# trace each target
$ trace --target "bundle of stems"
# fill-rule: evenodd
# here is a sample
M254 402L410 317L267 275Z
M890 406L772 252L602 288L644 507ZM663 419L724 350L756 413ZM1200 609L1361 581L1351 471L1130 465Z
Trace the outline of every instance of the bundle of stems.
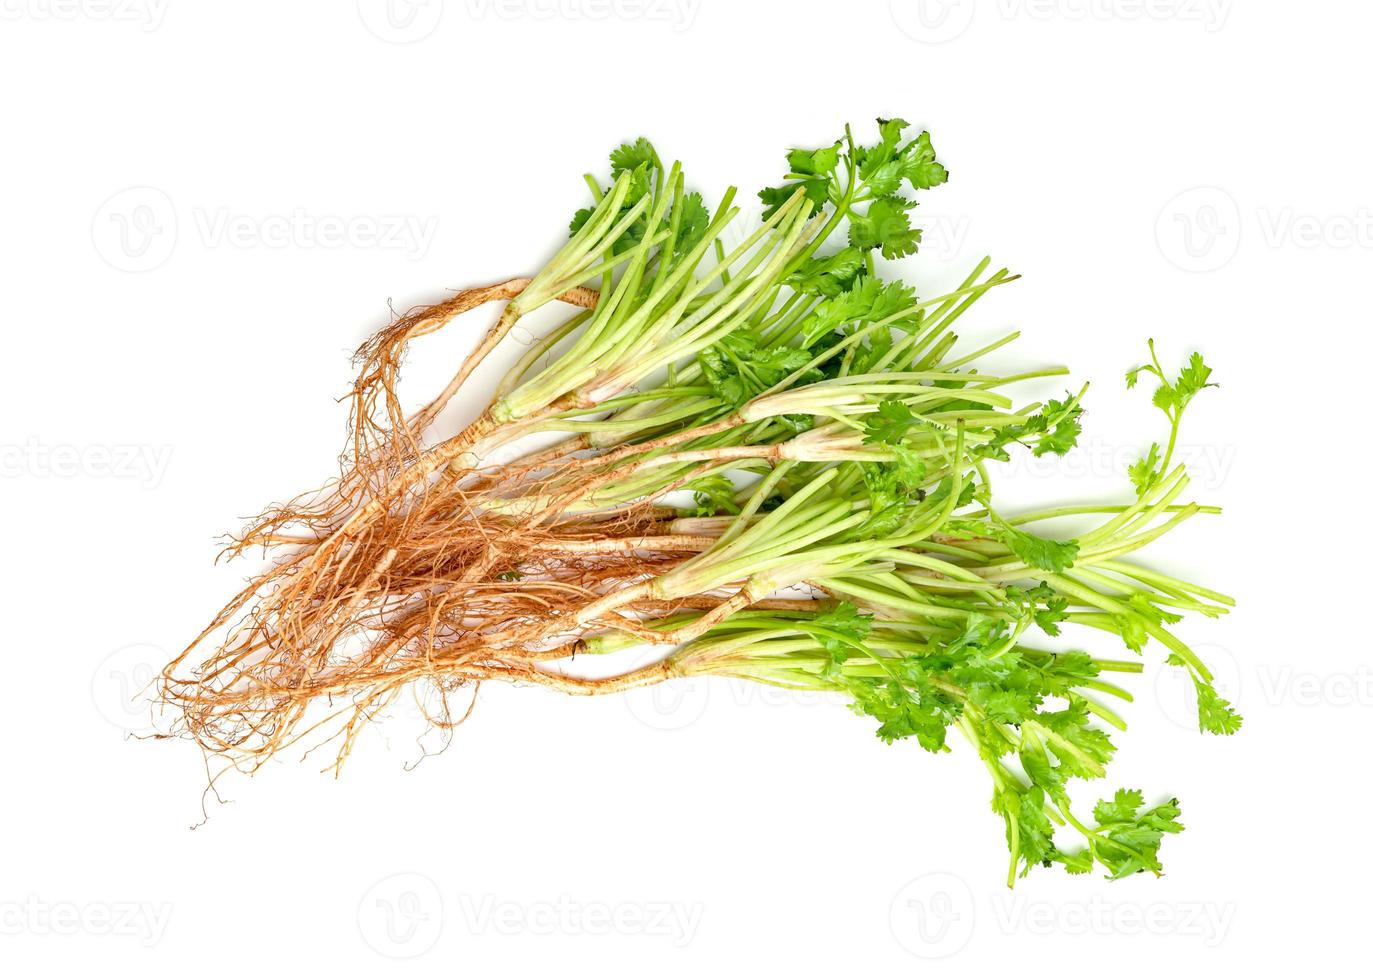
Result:
M897 259L919 246L908 196L946 180L927 133L908 139L903 120L879 120L878 142L860 146L849 131L831 146L789 152L787 181L760 194L766 210L756 226L737 233L733 188L712 211L645 139L616 149L608 187L588 177L594 201L574 217L569 239L537 274L467 291L402 316L358 349L349 439L339 477L320 490L270 509L229 545L231 556L261 549L275 556L164 671L159 689L184 733L232 765L251 771L289 745L333 742L337 770L366 726L404 691L439 692L431 723L447 731L461 720L447 709L451 692L498 680L596 696L700 674L845 695L888 742L911 737L930 752L946 752L951 730L968 741L990 773L1015 877L1042 863L1118 875L1158 871L1162 837L1181 829L1175 800L1147 806L1141 792L1123 789L1082 815L1072 810L1068 781L1103 777L1129 691L1104 675L1139 673L1142 662L1045 648L1069 624L1109 633L1136 655L1153 640L1196 685L1201 730L1230 734L1240 718L1215 691L1209 669L1170 629L1185 613L1220 616L1234 600L1135 563L1133 553L1208 508L1189 500L1186 468L1173 465L1179 418L1211 374L1197 354L1175 378L1154 357L1126 380L1152 374L1170 434L1130 468L1134 499L1005 516L991 494L993 472L1013 454L1064 455L1080 433L1083 390L1043 403L1018 400L1018 385L1067 373L1056 367L987 373L984 359L1016 338L1015 333L962 353L954 325L983 294L1017 278L983 260L954 291L928 299L877 274L874 253ZM447 385L415 411L399 398L400 366L412 342L493 301L501 311ZM471 424L445 434L440 418L476 368L524 318L555 302L572 310L524 352ZM648 664L597 678L578 673L573 660L648 647ZM1070 517L1088 526L1071 541L1036 534L1042 522ZM1060 827L1079 834L1078 847L1057 843Z

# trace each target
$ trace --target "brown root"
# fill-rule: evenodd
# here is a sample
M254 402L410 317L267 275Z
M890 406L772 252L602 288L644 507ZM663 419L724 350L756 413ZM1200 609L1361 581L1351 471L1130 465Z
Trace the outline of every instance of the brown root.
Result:
M365 341L353 355L358 372L350 394L350 446L340 459L340 475L324 487L267 510L234 541L225 553L233 558L252 546L270 547L286 539L322 540L341 526L347 518L375 501L392 499L400 485L422 481L460 457L496 427L486 412L462 431L427 451L422 444L423 432L446 405L463 381L476 369L514 322L510 304L531 281L527 278L518 278L488 286L463 290L438 303L413 308ZM506 301L505 309L441 394L412 414L405 413L397 393L401 364L412 340L436 332L469 310L496 300ZM595 306L599 297L594 289L579 286L560 295L557 299L587 309Z
M474 449L496 438L513 438L572 404L556 403L531 419L499 428L487 412L454 436L426 445L425 430L514 321L513 302L529 281L518 279L456 294L443 302L409 311L359 348L351 404L351 436L339 479L320 492L270 510L227 550L231 557L254 545L281 552L271 566L248 582L161 675L161 697L180 714L177 730L247 770L305 739L336 742L335 767L347 757L362 729L408 688L439 691L441 707L428 722L442 729L455 724L447 709L449 693L493 680L540 685L578 694L606 693L663 680L672 668L658 664L605 681L570 677L543 664L579 653L587 635L614 629L657 643L681 643L751 603L802 609L741 591L665 602L650 595L647 582L713 545L715 535L672 533L674 512L637 501L592 513L570 514L565 505L632 471L634 454L665 449L738 424L734 419L586 457L587 440L577 437L499 467L481 469ZM440 329L461 314L492 300L506 300L506 309L441 393L412 415L403 411L396 393L403 356L411 340ZM685 626L659 631L645 622L687 609L702 613ZM576 289L559 298L588 308L597 302L594 290ZM537 512L512 517L510 503L524 499L543 500ZM713 463L702 459L676 485L709 471Z

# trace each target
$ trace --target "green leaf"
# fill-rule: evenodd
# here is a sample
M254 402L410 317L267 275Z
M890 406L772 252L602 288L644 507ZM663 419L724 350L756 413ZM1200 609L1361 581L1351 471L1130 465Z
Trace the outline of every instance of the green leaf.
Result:
M863 319L870 321L881 321L893 318L914 306L917 298L915 290L898 280L884 282L875 277L865 277L859 286L863 297L868 303L868 309Z
M1179 403L1185 406L1198 392L1207 387L1217 387L1208 381L1212 371L1204 362L1200 353L1193 352L1186 367L1182 371L1174 385Z
M1098 803L1093 812L1094 819L1100 824L1133 821L1139 809L1143 806L1144 798L1142 791L1136 790L1118 789L1111 801L1103 800Z
M1010 526L1002 526L997 535L998 539L1010 548L1018 559L1031 567L1054 573L1061 572L1072 566L1078 551L1078 544L1075 540L1057 541L1041 537Z
M849 243L854 247L869 251L879 247L884 258L893 259L914 253L918 248L921 238L921 230L911 228L908 211L913 204L895 196L878 198L869 207L866 215L852 214L850 218Z
M828 612L815 616L809 621L810 625L820 628L823 632L816 633L816 637L831 656L831 663L837 665L845 663L857 644L861 644L871 630L873 616L859 613L856 606L848 602L841 602ZM826 634L839 634L838 637Z
M789 346L760 347L758 337L746 330L738 330L698 354L698 362L707 381L715 394L727 408L736 408L762 392L770 388L809 363L811 356L807 350Z
M1052 798L1061 799L1065 789L1065 776L1061 771L1053 766L1043 746L1027 738L1022 743L1019 758L1026 775L1034 785L1043 789Z
M800 292L834 298L849 288L864 269L863 253L856 248L847 247L832 255L810 258L797 269L787 280L788 285Z
M713 474L684 485L683 489L693 492L697 506L692 516L702 517L713 516L720 513L737 514L741 511L734 498L736 490L732 482L722 474Z
M570 235L574 235L581 229L594 213L594 208L586 207L576 211L569 225L569 231Z
M1052 637L1060 636L1061 630L1058 624L1066 619L1067 613L1068 599L1061 597L1056 597L1046 601L1045 605L1034 612L1034 621L1044 633Z
M881 443L894 446L900 443L910 429L928 425L922 419L915 415L907 405L897 400L888 398L879 403L876 411L865 417L864 424L866 432L864 443Z
M893 194L899 190L904 177L902 164L900 160L892 159L871 168L864 178L866 186L874 197L885 197Z
M714 395L722 402L725 409L731 410L740 406L750 399L749 390L741 376L727 360L721 348L714 346L703 350L697 355L702 372Z
M980 685L973 693L972 700L985 715L992 720L1002 724L1018 724L1033 711L1033 702L1022 692L997 689L988 685Z
M1137 615L1116 614L1112 616L1112 621L1127 648L1136 653L1141 653L1148 641L1149 635L1145 623L1141 617Z
M1058 853L1053 840L1053 824L1045 811L1047 801L1043 788L1033 786L1026 791L1015 794L1016 810L1015 814L1019 841L1019 852L1026 865L1026 873L1031 866L1045 863Z
M1057 853L1057 859L1063 866L1066 872L1073 875L1090 873L1095 863L1095 858L1090 849L1085 848L1071 854L1062 852Z
M928 189L944 183L948 180L948 171L936 161L929 132L922 132L902 154L902 174L915 189Z
M658 167L658 159L653 146L645 137L639 137L635 142L622 144L610 154L612 174L616 176L625 171L631 171L642 165L651 168Z
M697 192L690 192L683 200L680 222L675 248L678 254L687 254L700 243L709 225L709 214L704 204L701 194Z
M1155 485L1160 477L1159 468L1161 462L1160 455L1160 446L1154 442L1147 453L1129 467L1129 475L1137 493L1141 498Z
M831 630L844 633L859 641L863 640L871 630L873 618L872 614L860 614L856 606L851 602L841 601L830 611L814 616L811 622Z
M850 536L849 540L869 540L889 537L902 527L913 507L926 499L925 491L921 487L926 475L926 467L922 458L914 451L902 446L889 446L894 458L889 462L862 462L859 466L867 493L869 516Z
M889 466L898 487L907 491L916 490L925 479L927 470L926 463L914 450L899 445L891 447L895 458Z
M836 143L830 146L812 150L794 149L789 152L787 157L789 169L794 173L800 174L826 176L833 173L839 163L840 143Z
M879 120L880 143L859 150L860 176L877 197L896 191L901 180L906 180L914 189L928 189L943 183L948 179L947 170L937 162L929 133L923 132L903 146L901 142L902 134L909 125L904 119Z
M1086 703L1080 696L1068 692L1062 694L1069 699L1069 707L1061 711L1039 713L1037 720L1071 747L1072 752L1057 743L1053 746L1065 774L1079 778L1097 778L1104 774L1105 768L1115 754L1115 746L1105 732L1091 726Z
M839 674L838 681L854 699L851 706L855 713L869 716L879 721L878 736L887 743L913 736L928 751L937 752L944 748L948 727L960 714L960 704L930 685L922 677L918 664L906 663L905 668L905 683L889 677L876 679Z
M798 188L804 188L806 198L816 206L823 205L829 198L829 184L827 179L817 178L763 189L759 193L759 197L764 205L763 219L767 220L792 197Z
M977 447L974 452L983 457L1006 461L1010 459L1004 447L1013 442L1028 446L1037 458L1050 454L1062 456L1073 448L1082 432L1081 419L1084 410L1069 397L1067 400L1050 400L1041 411L1029 417L1022 423L999 428L990 442Z
M1148 373L1157 377L1161 383L1152 396L1152 403L1167 414L1175 426L1183 411L1194 397L1205 388L1218 386L1209 380L1213 371L1204 361L1200 352L1193 352L1185 366L1171 384L1155 365L1146 365L1133 369L1126 374L1127 389L1135 386L1141 373ZM1154 346L1151 339L1150 350L1153 355Z
M894 339L890 327L880 327L871 329L864 342L855 349L852 357L850 375L861 375L869 373L878 361L892 349Z
M1242 716L1234 710L1229 701L1220 696L1211 682L1198 674L1192 665L1177 653L1170 653L1166 660L1169 665L1186 669L1193 682L1197 696L1199 729L1204 732L1226 735L1233 734L1241 728L1243 720Z
M1146 592L1135 592L1130 595L1127 601L1128 605L1143 618L1153 625L1173 624L1181 621L1182 615L1159 607Z
M803 346L809 348L822 338L843 327L860 322L891 319L914 304L914 291L898 281L885 282L874 276L860 273L854 277L843 291L820 302L806 317L802 324ZM861 253L854 249L847 249L848 255L857 255L861 267ZM895 322L903 323L907 322L898 318Z
M1212 685L1193 673L1193 678L1197 692L1199 725L1202 731L1214 734L1228 735L1233 734L1242 727L1243 717L1233 709L1229 701L1221 697Z
M1178 820L1180 809L1175 799L1141 812L1144 796L1138 791L1118 791L1114 801L1101 801L1093 813L1101 824L1095 832L1097 858L1111 873L1111 877L1118 878L1142 871L1160 873L1162 868L1157 856L1164 835L1181 832L1184 828Z
M857 147L856 157L859 164L860 175L865 181L878 168L897 157L901 134L910 125L905 120L897 118L889 119L878 118L878 124L880 141L871 147Z

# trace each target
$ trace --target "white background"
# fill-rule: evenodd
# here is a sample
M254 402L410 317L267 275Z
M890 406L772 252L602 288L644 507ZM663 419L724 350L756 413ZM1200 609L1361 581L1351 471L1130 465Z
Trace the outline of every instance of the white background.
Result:
M2 0L0 222L4 381L0 388L5 612L0 967L14 977L83 969L108 977L282 975L486 977L550 972L611 977L767 973L915 975L928 967L1144 978L1161 970L1331 969L1361 955L1367 931L1370 681L1363 623L1367 278L1372 250L1366 54L1373 13L1361 3L1188 0L988 0L971 3L482 0L407 8L405 1L319 4ZM146 726L125 695L186 641L253 566L212 566L216 537L264 505L328 477L343 431L348 352L396 308L532 270L555 246L612 144L644 133L713 200L732 181L745 198L780 174L786 147L830 142L848 120L865 136L879 114L930 128L952 182L924 195L925 251L891 271L931 294L985 253L1025 275L969 314L971 337L1020 328L1019 363L1067 363L1092 383L1085 446L1061 472L1019 472L1025 500L1124 492L1120 468L1162 421L1120 378L1155 335L1169 364L1200 348L1223 386L1196 401L1185 434L1201 498L1227 509L1152 548L1150 559L1240 597L1236 615L1179 628L1216 666L1248 722L1231 740L1190 729L1184 699L1149 653L1110 783L1181 796L1187 832L1164 846L1167 877L1111 883L1042 872L1005 891L1003 841L983 771L964 749L933 758L911 743L886 748L843 707L717 684L634 698L572 699L532 690L488 690L447 754L424 762L402 719L369 735L340 780L318 773L326 758L283 759L253 780L228 781L201 828L205 764L191 745L125 738ZM462 346L417 351L411 379L446 377Z

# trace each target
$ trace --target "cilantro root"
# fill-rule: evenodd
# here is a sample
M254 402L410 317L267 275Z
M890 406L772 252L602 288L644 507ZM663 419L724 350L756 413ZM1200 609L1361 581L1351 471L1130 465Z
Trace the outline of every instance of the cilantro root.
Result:
M1203 661L1174 631L1185 615L1222 616L1234 603L1226 594L1152 570L1135 555L1190 519L1219 512L1192 499L1187 469L1173 460L1183 413L1215 381L1199 353L1172 374L1149 341L1149 360L1126 376L1130 388L1149 378L1168 428L1121 477L1120 499L1019 513L992 490L998 468L1018 454L1063 457L1083 432L1085 386L1044 402L1025 400L1022 386L1067 374L1061 366L987 370L984 356L1016 339L1014 333L965 350L955 329L972 304L1017 277L984 259L948 294L925 297L877 267L919 250L917 199L948 180L929 136L896 119L878 121L876 142L860 143L848 129L832 144L788 152L783 180L761 192L763 220L741 231L733 188L713 207L643 138L612 152L609 182L589 177L592 201L571 218L568 239L541 270L406 312L358 349L341 472L322 489L271 508L228 544L230 557L260 550L274 557L163 672L158 689L179 733L233 767L251 772L287 747L332 744L337 771L364 732L403 695L415 695L445 739L467 716L481 684L501 682L596 696L702 675L842 695L883 741L976 758L990 777L992 808L1006 834L1011 881L1042 865L1073 873L1161 874L1161 842L1182 829L1178 801L1117 789L1089 807L1074 800L1081 781L1105 779L1132 698L1127 683L1151 654L1195 684L1200 731L1230 735L1242 725ZM500 307L448 384L417 405L402 395L401 365L424 336L473 320L488 303ZM445 428L445 408L471 395L470 376L525 318L546 307L563 316L522 354L469 426ZM647 665L582 671L587 657L607 662L648 646ZM1043 530L1050 519L1077 524L1070 539Z

